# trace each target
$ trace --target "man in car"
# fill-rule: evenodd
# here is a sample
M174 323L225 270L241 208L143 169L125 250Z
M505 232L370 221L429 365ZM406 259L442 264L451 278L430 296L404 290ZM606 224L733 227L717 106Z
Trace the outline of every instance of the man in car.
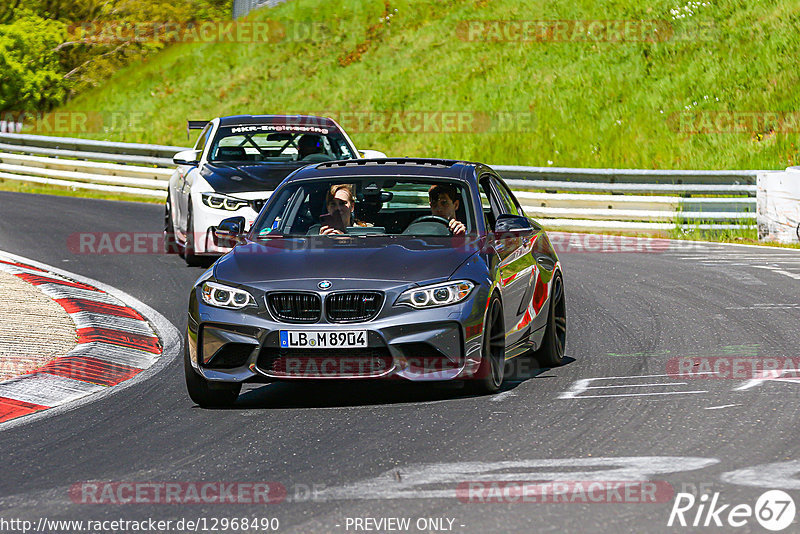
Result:
M331 159L324 151L322 140L320 136L313 134L305 134L298 140L298 160L312 163L316 163L330 161Z
M433 186L429 190L429 199L432 215L444 218L449 221L448 226L453 235L463 235L466 231L465 225L456 219L456 213L459 208L460 202L455 186L447 184L438 184Z

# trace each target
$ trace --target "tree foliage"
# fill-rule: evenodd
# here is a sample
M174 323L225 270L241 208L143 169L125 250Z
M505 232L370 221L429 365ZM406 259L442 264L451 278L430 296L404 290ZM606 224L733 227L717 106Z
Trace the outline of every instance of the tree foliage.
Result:
M49 108L61 102L66 97L69 83L63 79L63 68L57 55L52 52L66 37L66 25L58 21L44 19L29 11L20 14L12 23L0 26L0 71L2 75L0 83L0 110L29 111Z
M111 41L94 41L76 38L72 28L91 23L121 24L137 22L177 22L182 23L207 20L225 20L230 19L232 0L120 0L5 0L0 7L0 111L46 111L63 102L72 95L106 80L116 71L127 64L165 46L161 42Z

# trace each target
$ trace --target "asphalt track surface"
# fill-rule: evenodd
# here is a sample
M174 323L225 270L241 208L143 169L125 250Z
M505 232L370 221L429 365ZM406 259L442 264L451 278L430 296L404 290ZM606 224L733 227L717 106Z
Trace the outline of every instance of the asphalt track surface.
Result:
M473 397L454 387L420 387L403 384L267 385L247 389L233 409L207 410L192 404L185 391L181 361L174 361L152 378L67 412L0 431L0 518L82 520L278 517L281 532L355 532L353 518L410 518L413 533L420 518L452 518L451 532L646 532L721 531L714 528L666 526L675 498L659 503L472 503L460 501L453 490L458 482L480 480L650 480L668 482L675 492L720 493L719 503L753 505L764 490L785 489L800 505L800 426L797 414L800 380L677 380L665 376L670 358L688 356L797 357L800 344L800 253L795 251L704 245L661 253L562 253L568 309L568 364L552 370L537 369L535 362L519 365L518 377L495 396ZM162 206L10 193L0 193L0 248L109 284L148 304L184 331L188 290L204 269L187 267L177 255L76 255L66 245L75 232L160 232ZM289 498L277 504L81 504L70 499L69 488L83 482L277 482L287 488ZM752 517L738 532L765 532ZM311 500L304 494L314 484L318 491ZM785 532L800 532L798 518ZM693 521L697 507L685 513Z

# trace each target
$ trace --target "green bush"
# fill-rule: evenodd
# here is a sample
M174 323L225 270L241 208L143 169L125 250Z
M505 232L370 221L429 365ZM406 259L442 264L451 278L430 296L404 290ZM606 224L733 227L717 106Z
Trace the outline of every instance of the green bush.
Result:
M31 111L49 108L62 102L66 96L69 88L69 81L64 79L64 72L55 49L66 37L66 25L62 22L44 19L27 10L9 24L0 25L0 71L2 75L0 86L0 110Z

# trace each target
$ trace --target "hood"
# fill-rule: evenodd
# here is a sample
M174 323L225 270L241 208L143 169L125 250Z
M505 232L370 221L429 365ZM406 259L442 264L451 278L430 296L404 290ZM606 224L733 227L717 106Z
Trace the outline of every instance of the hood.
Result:
M214 275L217 280L254 285L263 282L308 279L345 279L395 281L409 283L448 277L471 256L480 250L481 239L475 237L467 238L437 237L413 238L401 236L316 237L306 238L273 238L239 245L215 264Z
M306 165L307 162L268 163L224 162L206 163L199 174L218 192L227 194L254 191L272 191L292 172Z

